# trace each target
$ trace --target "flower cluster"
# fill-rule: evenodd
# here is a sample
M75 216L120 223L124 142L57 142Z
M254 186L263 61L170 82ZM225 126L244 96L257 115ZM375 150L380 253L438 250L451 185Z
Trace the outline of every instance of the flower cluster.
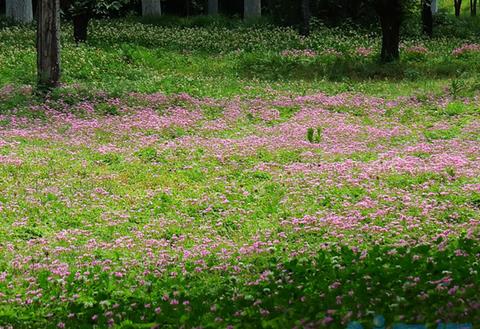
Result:
M315 50L307 49L288 49L290 50L285 50L280 53L282 57L306 57L313 58L317 56L318 56L318 54Z
M406 52L413 54L426 54L430 51L427 48L421 45L414 45L416 46L412 46L405 49Z
M371 48L361 47L359 47L355 49L355 53L359 56L363 57L367 57L371 55L373 53L373 49Z
M480 52L480 45L478 44L465 44L460 47L453 50L452 53L453 56L458 57L465 54L475 52Z

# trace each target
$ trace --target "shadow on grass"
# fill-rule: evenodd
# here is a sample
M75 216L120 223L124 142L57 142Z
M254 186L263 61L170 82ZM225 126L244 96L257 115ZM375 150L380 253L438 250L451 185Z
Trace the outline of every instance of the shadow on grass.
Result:
M116 279L100 268L92 268L94 280L87 277L85 286L78 299L68 299L58 308L47 303L35 305L0 305L0 325L10 324L17 328L55 328L57 323L64 322L71 328L91 328L94 324L105 329L112 318L120 328L170 328L201 326L208 328L225 328L225 323L233 323L243 328L284 328L294 326L298 319L305 319L308 328L322 327L326 318L330 317L330 328L345 328L345 321L359 320L366 324L371 322L371 313L384 314L389 324L398 321L400 314L405 321L419 321L432 324L438 319L456 322L467 321L478 323L480 316L475 310L480 278L470 273L480 271L477 256L480 251L477 240L463 237L446 241L440 239L427 244L408 247L395 247L387 245L374 246L363 252L346 247L332 246L328 249L320 249L315 257L300 256L290 259L268 253L255 255L255 267L250 269L248 275L251 279L244 281L243 275L233 271L209 270L204 273L195 273L193 264L186 264L187 275L156 275L149 270L138 277L127 277ZM46 298L60 294L70 295L79 293L74 271L59 285L56 280L50 280L51 272L39 269L34 275ZM213 256L203 259L211 267L217 262ZM138 286L138 280L146 283ZM345 316L350 313L354 318Z
M397 62L385 64L381 64L374 58L366 58L340 57L336 58L320 57L309 59L283 57L282 55L273 55L265 57L261 57L254 54L245 54L238 63L238 71L243 78L255 78L263 80L307 80L326 79L332 81L340 81L351 80L355 81L374 80L384 80L397 81L401 80L442 79L465 77L475 77L480 68L480 59L458 59L448 56L431 60L425 59L412 61L403 59Z

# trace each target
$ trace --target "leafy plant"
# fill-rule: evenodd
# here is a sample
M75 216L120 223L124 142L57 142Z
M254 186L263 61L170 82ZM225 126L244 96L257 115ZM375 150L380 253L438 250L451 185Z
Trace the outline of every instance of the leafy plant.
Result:
M450 92L453 98L456 99L460 96L461 92L465 90L467 86L464 80L462 79L452 79L450 83Z
M74 0L68 8L68 12L73 16L88 13L93 13L100 16L109 16L118 12L123 6L127 5L131 1L127 0Z
M307 129L307 140L311 143L320 143L322 139L322 135L323 129L320 127L318 127L315 131L315 129L310 127L310 128Z

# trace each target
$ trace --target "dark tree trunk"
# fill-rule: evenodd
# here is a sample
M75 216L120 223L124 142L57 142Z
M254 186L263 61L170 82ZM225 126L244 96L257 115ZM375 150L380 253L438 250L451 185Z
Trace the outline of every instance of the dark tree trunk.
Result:
M74 39L77 44L83 42L87 42L88 26L91 17L90 13L82 13L76 15L72 17L73 21L74 33Z
M399 59L400 28L400 27L403 14L400 0L377 0L376 5L377 15L378 13L382 31L382 38L381 61L385 63L395 61Z
M477 0L470 0L470 10L471 16L476 16L477 8Z
M311 15L310 4L310 0L302 0L301 3L301 10L302 22L300 30L300 33L305 36L308 36L310 33L310 23Z
M428 36L432 38L433 30L433 16L431 6L431 0L422 0L422 14L421 12L422 21L423 33Z
M41 89L50 88L58 86L60 77L60 5L59 0L38 0L38 7L37 32L37 65L38 85Z
M462 0L454 0L455 16L458 17L459 17L461 12L461 8Z

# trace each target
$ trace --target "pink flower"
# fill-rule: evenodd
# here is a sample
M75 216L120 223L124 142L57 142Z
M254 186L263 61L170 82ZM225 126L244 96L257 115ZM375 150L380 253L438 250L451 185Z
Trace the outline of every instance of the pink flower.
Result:
M322 320L322 324L325 325L327 325L334 321L334 320L331 316L327 316Z
M309 49L300 50L298 49L292 49L288 50L285 50L280 53L282 57L308 57L312 58L317 56L318 55L316 51Z
M355 50L356 54L363 57L367 57L371 55L373 51L373 49L371 48L360 47Z
M414 45L416 46L409 47L405 50L406 52L414 54L424 54L428 53L428 49L425 47L421 45Z
M460 47L455 49L452 51L452 55L456 57L460 56L466 53L475 52L480 52L480 44L465 44Z

